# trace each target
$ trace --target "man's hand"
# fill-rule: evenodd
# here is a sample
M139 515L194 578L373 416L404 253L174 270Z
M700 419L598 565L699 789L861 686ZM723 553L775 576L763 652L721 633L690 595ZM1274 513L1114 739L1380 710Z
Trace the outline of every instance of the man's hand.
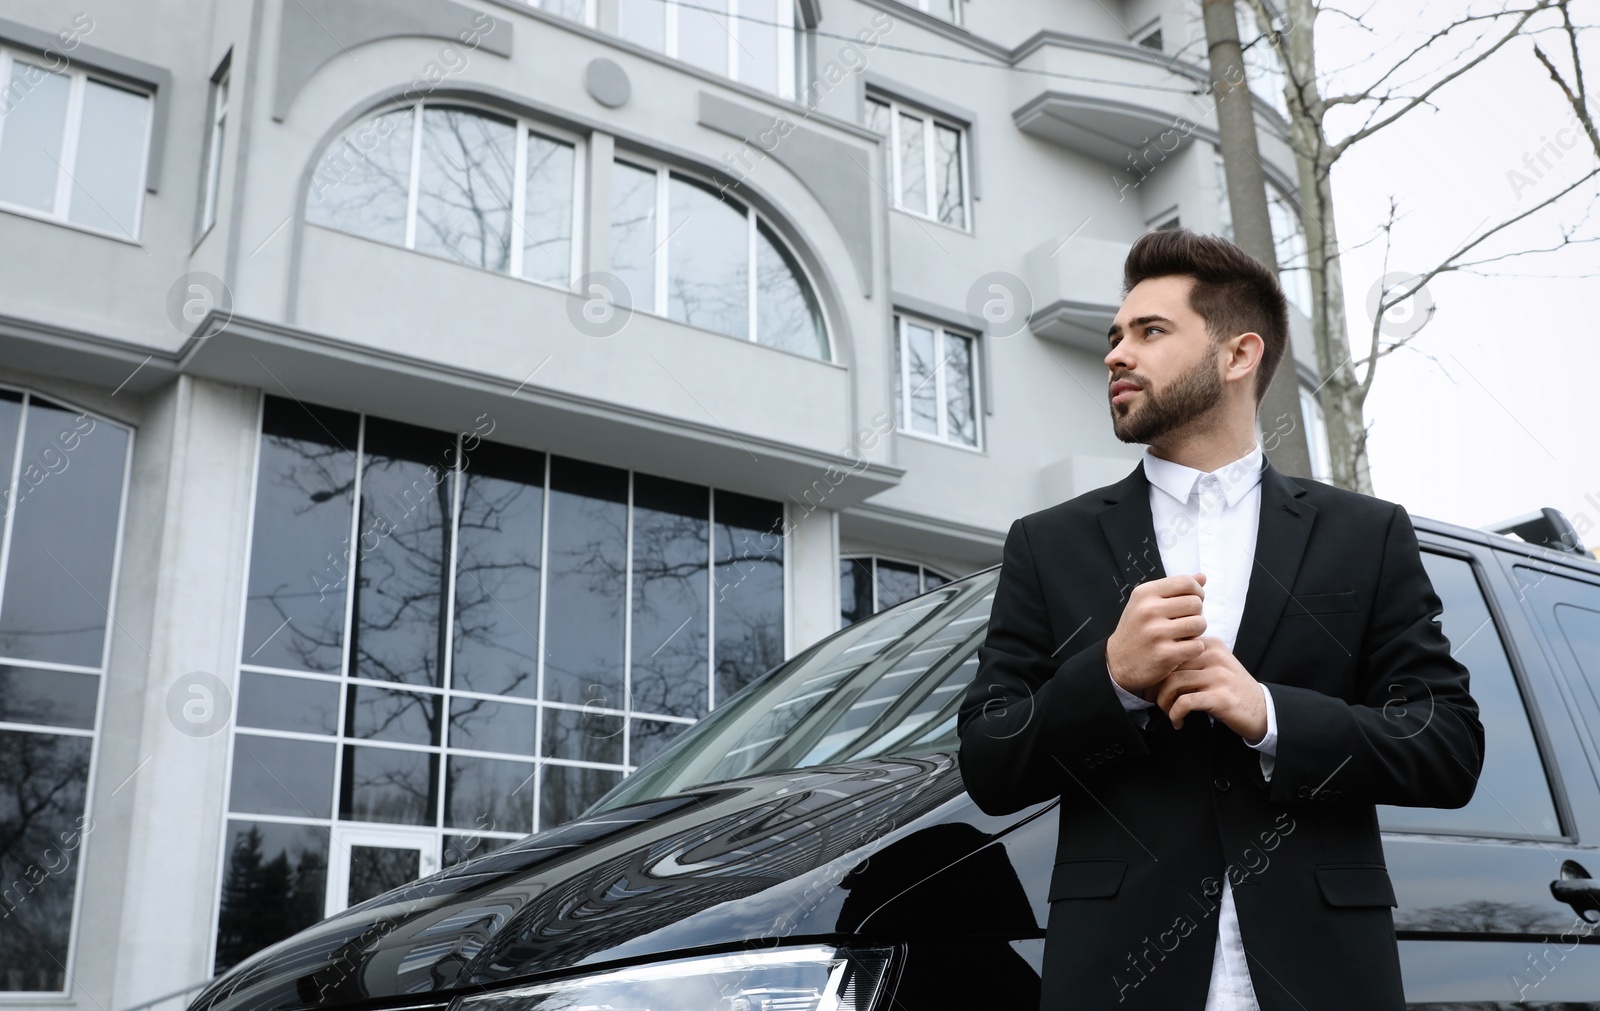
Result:
M1204 573L1177 575L1144 582L1134 587L1117 625L1106 643L1107 662L1113 680L1127 691L1153 701L1149 690L1163 681L1176 667L1201 655L1200 638L1207 627L1202 612Z
M1203 635L1199 640L1205 650L1192 659L1181 662L1158 687L1155 701L1168 716L1175 728L1181 729L1184 717L1191 712L1206 712L1235 731L1247 742L1260 742L1267 732L1267 715L1265 697L1259 683L1238 661L1220 638Z

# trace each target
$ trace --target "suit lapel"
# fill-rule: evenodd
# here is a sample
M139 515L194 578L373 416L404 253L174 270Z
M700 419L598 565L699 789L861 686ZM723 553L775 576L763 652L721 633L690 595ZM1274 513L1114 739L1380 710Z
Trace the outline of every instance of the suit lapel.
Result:
M1103 501L1111 506L1099 513L1099 520L1119 571L1116 588L1118 609L1112 616L1112 628L1134 585L1166 576L1154 528L1150 504L1150 485L1141 460L1129 475L1103 492Z
M1305 491L1266 461L1262 473L1256 548L1245 602L1233 652L1243 667L1259 680L1267 681L1257 667L1276 628L1296 580L1317 509L1304 499Z

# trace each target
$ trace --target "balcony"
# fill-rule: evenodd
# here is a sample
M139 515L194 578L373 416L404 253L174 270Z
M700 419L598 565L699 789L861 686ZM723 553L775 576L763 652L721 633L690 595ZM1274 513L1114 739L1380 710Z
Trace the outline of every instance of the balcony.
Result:
M1121 302L1122 266L1130 249L1131 243L1067 236L1050 239L1025 255L1025 277L1036 307L1030 318L1030 329L1040 338L1100 356L1107 351L1107 331Z

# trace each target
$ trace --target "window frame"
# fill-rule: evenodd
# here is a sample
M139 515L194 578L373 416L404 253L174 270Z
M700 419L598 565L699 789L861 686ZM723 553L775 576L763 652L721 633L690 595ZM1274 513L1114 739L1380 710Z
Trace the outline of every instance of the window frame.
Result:
M721 336L748 341L769 349L796 355L809 360L836 363L836 348L827 310L810 270L772 219L748 203L731 198L724 188L720 190L722 200L742 210L746 219L747 307L747 335L743 337L670 317L669 267L670 241L673 231L670 220L671 178L675 175L692 184L718 190L717 183L697 173L640 155L631 150L618 149L612 157L613 166L619 163L635 170L654 174L655 245L652 253L653 305L647 308L635 303L630 309ZM761 341L758 330L758 230L762 223L790 257L816 302L821 320L827 356L819 358ZM609 250L611 229L609 208L605 235Z
M980 375L979 334L965 332L924 316L898 310L894 312L895 352L899 365L894 378L899 409L896 413L895 433L980 454L985 452L985 432L983 424L982 380ZM969 444L950 437L946 396L946 359L941 357L937 363L935 375L938 433L932 434L915 430L910 424L909 369L909 356L906 352L907 327L913 323L933 331L940 346L944 335L967 339L970 343L972 402L975 443Z
M863 97L867 105L877 103L888 107L889 132L883 135L889 146L889 187L894 209L967 234L973 233L970 163L971 133L970 124L920 105L905 102L891 94L869 89ZM937 125L957 132L959 147L959 175L962 194L963 225L949 224L938 217L938 199L935 168ZM920 118L926 125L923 142L923 168L926 185L926 209L919 210L905 203L903 198L900 129L900 114Z
M762 23L766 27L775 27L779 34L778 45L777 92L739 77L740 27L749 19L739 13L740 0L726 0L728 7L726 14L701 9L707 16L725 18L728 40L726 53L727 71L721 74L679 56L681 2L662 3L662 46L659 50L625 35L622 23L624 16L619 1L616 37L632 44L729 80L788 101L795 101L799 90L799 80L803 71L799 40L804 27L793 0L777 0L778 20L776 24Z
M149 176L150 149L156 116L156 94L147 87L76 65L57 72L41 66L41 60L35 54L12 46L0 45L0 96L9 96L14 65L18 59L43 71L69 80L59 162L57 168L52 209L48 212L0 199L0 210L138 245L142 228L145 199ZM80 146L84 98L90 80L102 85L142 96L147 104L143 138L139 153L132 228L127 234L70 219L71 201ZM4 145L5 110L0 110L0 148Z
M385 115L408 111L412 118L403 242L398 244L331 224L310 220L305 212L300 216L303 223L455 264L565 292L571 291L583 269L585 253L588 146L583 136L530 117L509 113L478 101L458 99L418 101L379 107L350 122L318 156L319 163L350 131ZM510 245L506 270L502 271L416 248L416 230L422 156L424 110L428 107L463 109L503 121L509 120L517 131L512 169L512 198L510 210ZM563 287L523 275L523 218L526 212L528 139L531 133L574 147L572 190L571 245L567 282Z
M216 222L221 180L222 152L225 136L226 121L231 101L231 66L226 66L211 83L210 118L207 147L200 233L204 235Z
M112 645L116 637L118 589L127 534L128 504L137 429L100 412L82 407L71 399L48 393L41 396L33 387L0 382L0 389L20 395L19 424L11 470L0 478L9 494L21 479L29 403L38 397L63 410L77 410L79 415L122 430L126 441L120 477L119 497L106 605L106 625L98 667L22 658L4 657L4 666L95 674L98 680L93 727L87 729L8 721L0 724L4 731L90 738L81 825L88 827L80 836L69 917L65 966L66 987L59 991L0 989L0 1003L13 1003L18 999L71 998L78 989L76 974L84 896L85 865L88 858L100 761ZM3 590L8 572L16 509L9 507L13 494L0 517L0 594Z
M962 9L963 0L948 0L953 15L948 19L930 9L933 5L932 0L899 0L899 2L943 23L958 26L964 26L964 13Z
M938 587L926 585L930 573L943 579L941 587L961 577L950 576L930 565L913 559L869 551L865 553L857 552L841 552L838 557L841 564L847 562L871 562L872 590L871 610L859 621L879 613L883 608L879 606L878 562L888 562L918 569L919 595ZM850 625L840 624L841 629ZM841 607L841 621L843 616Z

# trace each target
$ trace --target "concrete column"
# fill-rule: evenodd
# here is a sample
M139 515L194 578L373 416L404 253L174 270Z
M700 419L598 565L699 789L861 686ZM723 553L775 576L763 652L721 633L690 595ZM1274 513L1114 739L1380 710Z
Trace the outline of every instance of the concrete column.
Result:
M787 506L790 525L787 541L785 569L790 601L787 643L787 655L792 656L840 628L840 610L838 562L838 513L833 510L819 508L808 511L791 501Z

